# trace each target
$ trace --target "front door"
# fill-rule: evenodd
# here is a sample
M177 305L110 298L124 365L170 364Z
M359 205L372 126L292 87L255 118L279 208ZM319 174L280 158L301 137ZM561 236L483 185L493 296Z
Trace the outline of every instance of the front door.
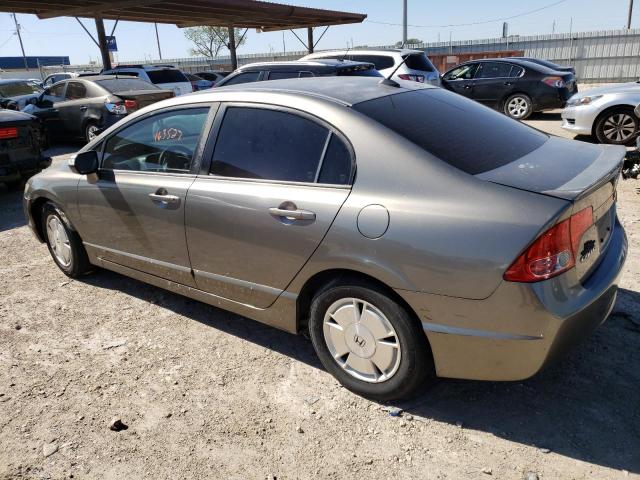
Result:
M105 260L194 287L185 236L184 217L187 192L195 177L192 167L210 108L206 106L176 108L155 112L119 130L104 141L101 167L97 176L82 177L78 187L78 205L81 221L78 228L88 249Z
M342 136L327 126L296 111L239 105L228 105L219 114L222 118L209 168L195 180L188 194L186 213L187 239L193 271L198 288L227 299L261 308L268 308L285 289L320 244L349 193L354 167L350 148Z
M472 96L474 82L473 77L478 67L478 63L467 63L447 72L442 78L442 83L447 89L469 98Z

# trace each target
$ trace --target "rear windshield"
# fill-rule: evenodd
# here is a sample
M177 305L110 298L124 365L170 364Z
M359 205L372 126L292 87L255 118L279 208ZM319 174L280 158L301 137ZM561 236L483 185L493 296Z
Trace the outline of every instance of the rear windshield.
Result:
M409 55L405 62L405 64L409 69L425 71L426 72L432 72L435 70L434 67L424 53L419 54L413 54Z
M438 88L428 88L383 97L356 104L353 108L375 120L414 143L436 157L465 172L474 175L494 169L512 162L538 148L548 140L547 135L457 94Z
M188 82L187 78L185 77L183 73L178 70L170 69L164 70L152 70L146 72L150 79L152 83L156 84L175 83Z
M34 83L30 82L14 82L8 83L0 84L0 97L10 97L33 94L34 93L39 93L43 91L39 86Z
M383 77L376 69L372 67L368 68L361 68L356 68L338 69L337 74L339 76L357 76L378 77Z
M154 85L141 79L127 79L121 78L115 79L97 80L96 83L111 93L118 92L159 89Z

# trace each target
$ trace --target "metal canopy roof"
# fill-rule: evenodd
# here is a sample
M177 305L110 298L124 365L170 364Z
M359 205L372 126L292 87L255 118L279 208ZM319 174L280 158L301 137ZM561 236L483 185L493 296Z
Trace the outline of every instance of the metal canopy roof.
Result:
M360 23L366 18L366 14L361 14L300 7L254 0L113 0L109 1L89 0L3 0L0 10L16 13L36 14L40 19L46 19L66 16L116 20L175 24L179 27L186 27L204 25L259 29L263 31L270 31L321 26Z

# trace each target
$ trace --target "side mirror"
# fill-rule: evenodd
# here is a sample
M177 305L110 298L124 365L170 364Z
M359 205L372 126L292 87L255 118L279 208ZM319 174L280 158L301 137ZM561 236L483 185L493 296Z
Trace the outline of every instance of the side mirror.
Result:
M79 153L74 157L69 160L69 165L74 172L83 175L85 175L97 172L98 168L98 156L96 151L91 150Z

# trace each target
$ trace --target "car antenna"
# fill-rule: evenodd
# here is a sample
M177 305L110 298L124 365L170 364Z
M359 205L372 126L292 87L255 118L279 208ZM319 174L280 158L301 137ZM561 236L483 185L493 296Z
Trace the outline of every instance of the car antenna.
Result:
M398 88L401 87L399 83L393 80L391 80L391 78L401 66L405 63L409 56L410 55L406 55L405 57L404 55L402 62L396 66L396 68L386 77L381 80L380 80L379 84Z
M349 52L351 48L351 46L349 46L345 52L341 59L339 59L339 61L344 62L345 59Z

